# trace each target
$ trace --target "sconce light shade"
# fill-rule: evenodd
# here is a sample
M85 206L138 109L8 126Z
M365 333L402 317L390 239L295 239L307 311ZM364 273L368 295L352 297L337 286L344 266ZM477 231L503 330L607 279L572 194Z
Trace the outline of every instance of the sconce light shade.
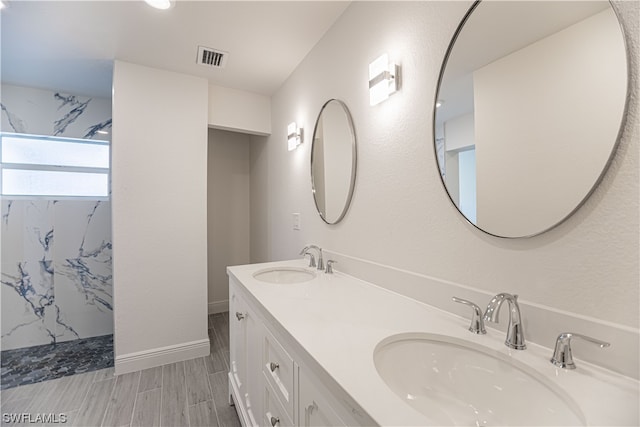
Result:
M288 150L291 151L295 149L296 147L302 143L302 134L303 128L298 128L296 123L293 122L288 125L287 135L288 133Z
M387 99L390 95L398 90L399 66L389 62L387 54L384 54L369 64L369 83L370 105L373 106Z
M154 8L162 10L166 10L172 8L174 5L175 0L145 0L146 3L150 6Z

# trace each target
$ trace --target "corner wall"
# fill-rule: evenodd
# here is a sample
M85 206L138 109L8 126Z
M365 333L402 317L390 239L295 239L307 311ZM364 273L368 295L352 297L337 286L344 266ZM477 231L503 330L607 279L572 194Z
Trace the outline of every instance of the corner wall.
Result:
M114 256L114 281L115 367L118 374L206 355L209 351L207 328L207 205L207 138L208 82L203 79L116 61L114 68L114 78L112 154L112 201Z
M621 12L630 48L631 98L622 140L605 178L589 199L569 220L543 235L527 239L505 240L486 235L467 223L451 203L440 181L432 137L433 104L440 67L451 37L471 2L353 2L272 99L272 136L254 139L251 146L251 262L297 258L303 245L314 242L341 260L336 269L356 272L356 263L387 267L389 280L378 274L371 281L432 304L437 301L426 280L402 283L390 277L399 272L436 279L451 289L472 289L484 297L503 291L520 295L520 300L532 309L523 313L537 342L548 347L553 344L555 331L581 324L588 335L588 325L598 323L630 334L636 340L623 350L637 363L639 314L639 178L638 41L639 3L615 1L614 6ZM345 101L351 111L358 138L358 174L351 208L342 222L334 227L324 224L315 211L309 180L310 134L296 151L286 151L286 125L294 120L310 131L322 104L331 97ZM380 105L368 106L367 65L385 51L402 66L402 89ZM437 300L442 308L466 316L467 312L441 295ZM302 231L292 231L292 212L301 212ZM561 319L533 315L534 310L564 314ZM567 316L575 320L573 324L565 323Z

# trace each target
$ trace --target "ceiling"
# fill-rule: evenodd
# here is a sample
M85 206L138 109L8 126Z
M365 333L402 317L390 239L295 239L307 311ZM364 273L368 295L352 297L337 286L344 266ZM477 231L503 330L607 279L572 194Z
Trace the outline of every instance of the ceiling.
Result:
M112 65L114 59L206 78L213 84L268 95L275 92L349 5L348 1L177 1L171 10L155 10L139 0L97 1L44 1L10 0L7 8L0 12L1 46L1 76L4 83L48 89L92 96L111 97ZM217 69L196 64L198 45L229 52L225 68Z

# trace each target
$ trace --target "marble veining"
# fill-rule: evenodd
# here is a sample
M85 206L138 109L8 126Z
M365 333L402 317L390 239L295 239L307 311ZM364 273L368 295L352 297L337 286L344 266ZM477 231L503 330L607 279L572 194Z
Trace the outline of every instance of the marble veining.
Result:
M18 133L26 133L27 128L23 120L15 114L9 111L6 106L2 103L0 103L0 107L2 111L6 116L9 124L11 127L13 132Z
M110 228L110 202L90 201L2 200L2 273L0 277L2 288L2 349L9 349L54 343L113 333L112 278L112 248Z
M112 299L110 283L112 279L111 274L101 274L95 272L97 266L88 259L84 258L78 258L74 259L67 259L64 269L61 273L72 279L77 286L79 291L83 293L87 304L96 305L101 309L113 310L111 301ZM112 245L106 244L104 248L110 250ZM109 267L111 258L109 254Z
M81 103L66 114L60 119L54 122L54 137L64 133L67 127L73 123L82 115L92 99L88 99L86 102Z
M6 226L7 224L8 226L8 221L11 210L11 207L14 201L10 200L8 202L7 200L7 205L6 212L2 212L2 220Z
M23 134L29 134L47 136L60 136L74 138L88 138L109 141L108 135L98 134L98 131L110 129L111 125L111 99L81 96L62 92L2 84L0 104L1 110L0 118L2 131Z
M59 101L60 105L58 106L58 110L59 110L67 105L69 105L73 106L81 104L80 100L79 102L76 95L64 95L58 92L57 92L53 95L55 100Z
M83 138L91 139L95 137L98 133L100 131L104 131L108 129L111 129L112 125L112 119L109 119L102 122L101 122L89 127Z
M78 252L78 258L67 258L62 273L73 280L79 291L83 293L88 304L97 305L99 309L113 310L111 301L112 301L111 283L112 283L112 243L104 240L93 246L87 249L87 244L88 235L91 230L92 220L103 202L97 201L87 216L87 221L81 243Z
M5 286L11 289L25 302L25 306L35 317L28 321L20 323L2 334L3 339L11 335L22 327L31 325L36 322L41 321L40 329L48 335L55 343L55 332L51 331L45 321L46 310L54 304L53 277L53 271L51 268L51 261L42 260L38 262L39 270L38 280L32 280L32 275L29 270L28 262L17 262L17 275L8 274L3 270L1 282L4 288Z

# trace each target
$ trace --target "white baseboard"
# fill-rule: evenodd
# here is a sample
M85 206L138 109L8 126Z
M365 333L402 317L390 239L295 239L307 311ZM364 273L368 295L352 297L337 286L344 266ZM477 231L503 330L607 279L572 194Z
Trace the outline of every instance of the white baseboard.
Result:
M184 343L127 354L115 357L115 374L118 375L168 364L200 357L208 356L210 349L209 338L206 339Z
M229 300L224 300L220 301L208 302L208 314L212 314L221 313L229 311Z

